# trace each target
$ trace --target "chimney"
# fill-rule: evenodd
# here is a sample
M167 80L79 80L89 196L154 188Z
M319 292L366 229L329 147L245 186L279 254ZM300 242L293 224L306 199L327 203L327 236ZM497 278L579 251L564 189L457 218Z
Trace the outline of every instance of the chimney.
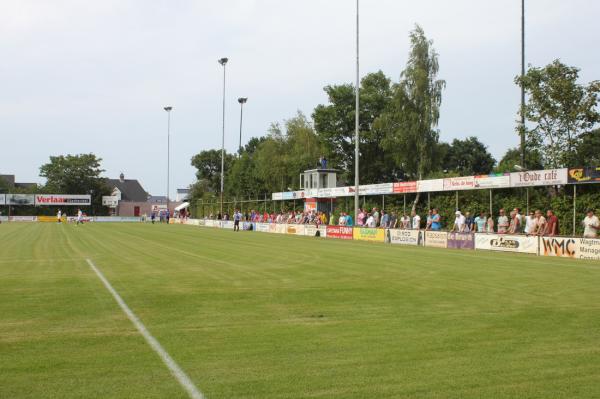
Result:
M121 171L121 173L119 177L120 182L123 183L124 181L124 175Z

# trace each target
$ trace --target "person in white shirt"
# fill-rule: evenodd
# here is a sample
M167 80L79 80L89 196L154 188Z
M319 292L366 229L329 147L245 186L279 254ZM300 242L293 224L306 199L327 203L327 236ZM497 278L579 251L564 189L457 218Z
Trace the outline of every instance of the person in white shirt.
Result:
M527 234L532 234L535 228L535 219L534 212L530 210L529 215L528 214L525 218L525 224L524 233Z
M373 215L369 213L367 215L366 227L373 228L377 227L376 226L376 221Z
M403 215L400 220L401 229L409 229L410 227L410 219L407 214L403 214Z
M341 226L347 225L346 224L346 222L345 213L341 212L338 221L338 225Z
M62 219L62 212L59 208L57 215L57 222L60 223L61 223Z
M600 228L600 221L596 215L594 214L594 210L588 208L587 214L583 221L584 229L584 238L597 238L597 233Z
M416 230L420 229L421 221L421 219L419 215L414 211L411 212L412 220L412 229Z
M78 208L77 217L76 223L77 225L81 223L81 224L83 223L82 216L83 214L80 208L79 210Z
M465 223L466 219L465 217L460 211L456 211L455 214L456 216L454 224L452 231L459 232L464 232L465 230L466 225Z

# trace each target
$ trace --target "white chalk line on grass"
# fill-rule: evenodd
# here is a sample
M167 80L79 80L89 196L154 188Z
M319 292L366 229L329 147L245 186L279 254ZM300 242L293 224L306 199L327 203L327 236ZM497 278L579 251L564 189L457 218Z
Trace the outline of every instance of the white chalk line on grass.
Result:
M187 392L192 399L204 399L203 395L194 384L188 376L178 365L174 360L151 334L145 326L128 306L99 269L95 265L90 259L86 259L87 263L99 278L107 289L112 295L120 307L134 325L150 346L158 355L179 383Z

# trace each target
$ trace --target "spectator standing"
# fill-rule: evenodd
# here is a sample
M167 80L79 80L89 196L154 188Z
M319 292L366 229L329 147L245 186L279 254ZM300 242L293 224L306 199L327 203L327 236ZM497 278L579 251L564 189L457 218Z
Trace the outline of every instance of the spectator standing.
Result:
M365 227L373 228L377 227L375 218L374 217L372 214L368 213L367 216L366 226Z
M533 211L530 211L528 215L525 218L525 220L524 233L528 235L530 234L534 234L535 226L535 216Z
M380 225L380 214L378 208L374 207L376 208L373 208L373 212L372 215L374 219L376 227Z
M435 207L432 211L431 222L431 230L436 231L440 231L441 229L441 217L438 212L438 211Z
M433 213L432 209L429 209L426 221L426 230L430 230L432 229L432 225Z
M483 233L487 232L486 226L487 222L487 219L484 212L480 212L479 216L475 217L474 223L475 231L479 233Z
M493 214L489 213L487 219L486 227L487 233L494 233L495 228L494 224L494 220L492 215Z
M455 220L454 225L452 229L453 232L464 232L466 227L466 219L464 215L458 210L455 213Z
M557 217L554 213L552 209L548 210L547 209L546 227L545 232L544 234L548 236L555 236L559 234L559 221Z
M537 235L542 235L545 233L546 225L546 220L541 211L536 209L535 214L535 225L534 230L532 234Z
M390 216L388 213L382 210L381 215L382 213L381 220L381 227L384 228L389 228Z
M364 210L359 208L359 212L357 216L357 222L356 220L357 226L362 227L364 224L365 214Z
M586 216L583 221L584 229L584 238L597 238L597 233L600 228L600 221L594 213L594 209L588 209Z
M412 220L412 229L417 230L419 230L421 226L421 219L419 215L414 210L411 212Z
M411 222L409 216L405 213L404 213L400 220L400 228L403 229L410 229Z
M499 212L499 216L497 221L498 225L497 226L497 230L498 234L505 234L508 232L509 226L509 220L505 213L505 209L500 209Z
M465 232L470 232L475 230L474 221L474 219L470 212L466 212L465 217Z
M398 220L396 212L392 212L388 224L389 228L393 229L397 228L398 222Z
M62 211L59 209L57 213L57 222L60 223L62 222ZM10 213L9 211L9 215L10 217ZM10 212L10 209L9 210Z
M348 214L344 213L345 217L345 225L351 227L353 226L354 222L352 216Z

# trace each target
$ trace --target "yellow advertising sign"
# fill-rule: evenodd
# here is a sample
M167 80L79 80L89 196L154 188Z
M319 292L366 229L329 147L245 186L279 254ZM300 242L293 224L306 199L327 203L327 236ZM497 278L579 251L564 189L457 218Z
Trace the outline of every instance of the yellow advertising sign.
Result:
M353 239L358 240L368 241L375 242L384 242L385 234L385 230L376 228L353 228Z
M56 223L58 222L58 218L55 216L38 216L37 219L38 222L49 222ZM66 216L63 216L61 220L66 223L67 219Z

